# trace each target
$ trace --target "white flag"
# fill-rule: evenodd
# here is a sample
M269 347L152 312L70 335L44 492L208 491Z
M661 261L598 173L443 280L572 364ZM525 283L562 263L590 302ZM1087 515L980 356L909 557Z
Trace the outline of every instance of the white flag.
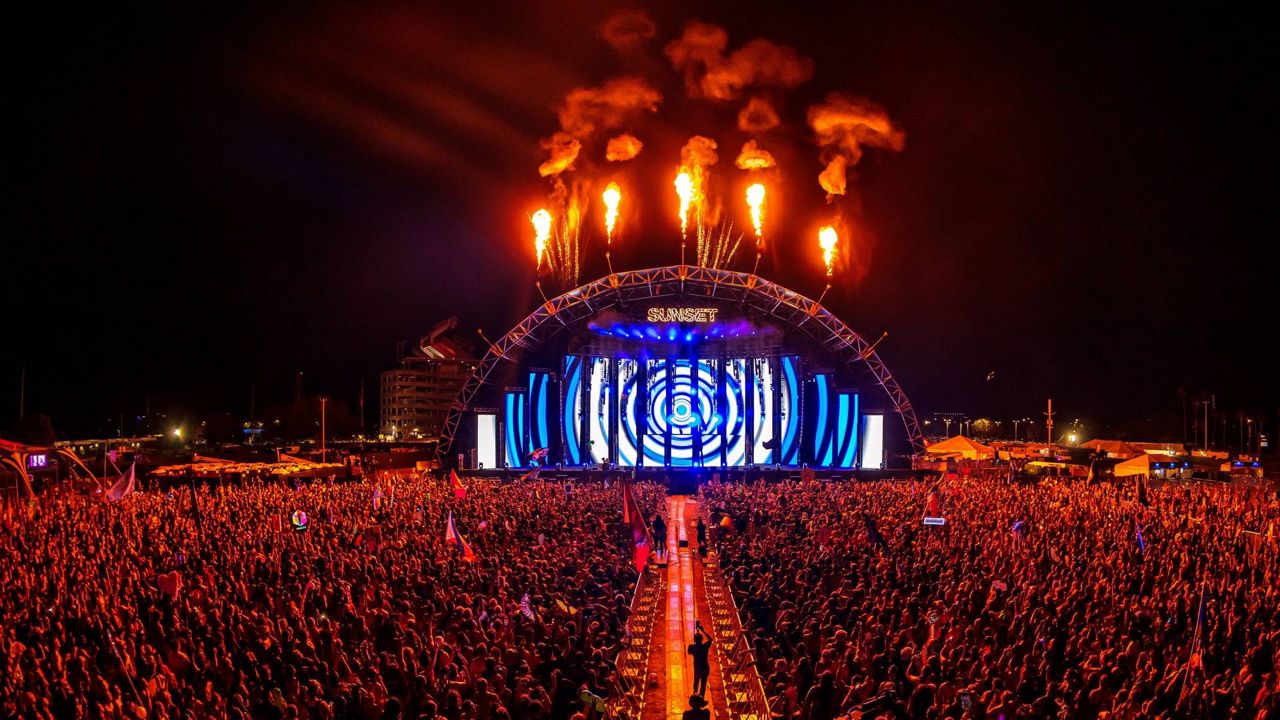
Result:
M107 492L108 499L112 501L118 501L135 491L136 475L135 471L136 465L136 460L128 472L120 477L120 478Z

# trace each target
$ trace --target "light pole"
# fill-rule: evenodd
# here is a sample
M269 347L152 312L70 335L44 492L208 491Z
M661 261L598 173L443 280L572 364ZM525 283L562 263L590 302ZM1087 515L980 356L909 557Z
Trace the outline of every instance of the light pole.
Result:
M1046 426L1047 446L1046 451L1047 459L1053 460L1053 444L1052 440L1053 418L1054 413L1052 409L1052 398L1048 399L1046 415Z
M322 463L326 462L326 415L327 397L320 397L321 407L321 461Z

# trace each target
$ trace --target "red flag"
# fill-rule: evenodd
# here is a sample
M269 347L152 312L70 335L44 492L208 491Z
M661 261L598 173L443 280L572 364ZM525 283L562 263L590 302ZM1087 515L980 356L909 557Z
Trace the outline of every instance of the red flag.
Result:
M926 517L942 517L940 502L936 489L931 489L928 493L925 514Z
M638 573L643 573L645 567L649 556L649 548L648 543L638 543L633 550L633 563Z
M450 486L453 490L457 500L463 500L466 496L466 489L454 470L450 470Z
M445 538L446 543L454 545L457 550L462 556L463 560L467 562L473 562L477 559L469 544L465 540L457 530L452 515L451 511L448 516Z
M633 559L637 572L643 572L650 552L649 529L643 514L634 497L629 484L624 483L624 517L631 528L634 546L633 553Z

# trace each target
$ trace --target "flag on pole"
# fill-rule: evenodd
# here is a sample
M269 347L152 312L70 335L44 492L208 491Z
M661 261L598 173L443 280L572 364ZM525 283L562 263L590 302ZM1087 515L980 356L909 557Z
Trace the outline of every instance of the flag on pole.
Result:
M624 520L630 527L634 546L633 551L633 562L638 573L643 571L648 559L651 545L649 541L649 528L643 513L634 497L629 483L624 483Z
M1135 521L1135 540L1141 555L1145 556L1146 543L1144 539L1140 522Z
M454 545L455 549L460 553L464 561L469 562L473 562L477 559L469 544L465 540L457 530L455 524L451 510L448 516L445 537L445 542Z
M380 510L384 499L385 499L385 495L380 486L376 486L375 489L372 500L373 509L376 512Z
M118 501L127 496L135 491L136 483L136 460L128 472L120 477L120 479L106 492L107 496L110 501Z
M464 500L466 496L466 488L462 483L455 470L450 469L450 486L452 489L457 500Z
M529 459L533 461L541 461L546 458L549 452L549 447L543 447L533 450L529 455Z
M519 480L522 482L528 482L537 479L540 473L541 466L535 466L534 468L523 474L521 476ZM464 492L464 497L465 495L465 489Z
M1205 641L1203 630L1206 607L1206 588L1203 584L1197 615L1196 623L1191 644L1191 648L1188 660L1188 668L1204 671L1203 656Z

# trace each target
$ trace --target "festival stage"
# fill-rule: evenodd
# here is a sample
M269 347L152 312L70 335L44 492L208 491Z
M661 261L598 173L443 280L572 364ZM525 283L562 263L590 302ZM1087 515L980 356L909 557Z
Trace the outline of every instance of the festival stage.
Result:
M806 466L820 479L878 478L899 459L924 449L923 437L910 402L870 343L813 300L754 275L712 268L681 265L613 274L548 300L494 344L456 398L439 443L441 466L483 475L520 476L541 465L543 474L587 481L627 473L687 487L719 477L727 480L799 478Z

